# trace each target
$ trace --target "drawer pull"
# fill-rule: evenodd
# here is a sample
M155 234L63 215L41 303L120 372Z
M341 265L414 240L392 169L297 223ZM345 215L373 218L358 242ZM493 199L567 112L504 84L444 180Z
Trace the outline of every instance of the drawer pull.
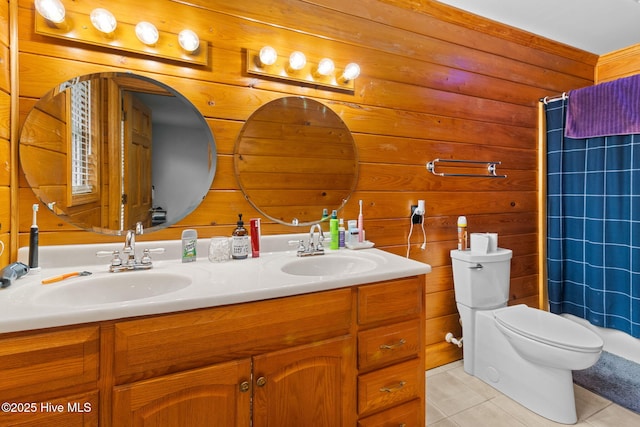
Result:
M256 381L257 386L262 387L266 385L267 381L265 377L261 376Z
M241 383L239 387L240 387L240 391L244 393L244 392L248 392L250 388L250 386L249 382L245 381Z
M400 339L397 343L393 344L384 344L379 346L379 349L384 350L392 350L400 347L406 343L406 340L404 339Z
M393 387L384 387L380 388L380 392L392 393L398 391L403 388L406 384L406 381L401 381L397 386Z

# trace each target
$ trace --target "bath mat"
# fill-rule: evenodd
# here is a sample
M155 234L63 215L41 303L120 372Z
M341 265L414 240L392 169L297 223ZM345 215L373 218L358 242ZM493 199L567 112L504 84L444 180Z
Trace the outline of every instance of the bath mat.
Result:
M597 363L588 369L573 371L573 378L575 383L621 406L636 412L640 414L640 365L629 360L604 351Z

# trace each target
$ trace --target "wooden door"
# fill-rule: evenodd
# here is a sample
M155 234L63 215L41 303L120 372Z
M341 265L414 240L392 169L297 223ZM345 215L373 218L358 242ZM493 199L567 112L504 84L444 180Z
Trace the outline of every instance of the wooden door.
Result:
M250 427L251 382L251 363L249 358L208 367L174 374L115 387L113 395L113 406L112 425L122 427L193 427Z
M355 402L356 374L353 338L346 336L308 345L302 346L254 357L254 388L253 427L275 426L280 427L351 427L355 425Z
M134 229L136 223L141 222L146 227L151 226L152 191L152 170L151 166L152 160L152 111L132 93L124 91L123 96L124 161L124 191L123 198L125 206L124 213L124 229Z

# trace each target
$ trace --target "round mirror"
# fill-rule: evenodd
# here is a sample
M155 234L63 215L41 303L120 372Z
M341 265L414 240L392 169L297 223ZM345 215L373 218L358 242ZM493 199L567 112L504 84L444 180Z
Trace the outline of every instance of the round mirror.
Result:
M357 184L358 166L356 146L350 131L338 115L322 103L303 97L286 97L269 102L252 114L243 127L235 146L234 158L236 177L247 200L263 215L279 223L290 225L308 225L320 221L324 210L339 210L344 206Z
M54 88L38 101L25 119L20 138L20 161L27 181L41 202L66 221L86 230L107 234L122 234L140 222L148 232L166 227L182 219L196 208L209 191L216 169L216 152L214 138L204 118L186 98L168 86L148 78L128 73L100 73L77 77Z

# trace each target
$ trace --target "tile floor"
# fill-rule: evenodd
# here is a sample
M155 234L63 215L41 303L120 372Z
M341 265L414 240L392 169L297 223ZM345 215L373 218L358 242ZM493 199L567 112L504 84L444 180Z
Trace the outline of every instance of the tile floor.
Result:
M555 423L528 410L478 379L467 374L463 371L462 360L427 371L427 426L432 427L532 427L561 426L565 424ZM625 427L640 426L640 415L619 406L606 399L594 394L579 386L575 386L576 403L578 416L576 426L591 427Z

